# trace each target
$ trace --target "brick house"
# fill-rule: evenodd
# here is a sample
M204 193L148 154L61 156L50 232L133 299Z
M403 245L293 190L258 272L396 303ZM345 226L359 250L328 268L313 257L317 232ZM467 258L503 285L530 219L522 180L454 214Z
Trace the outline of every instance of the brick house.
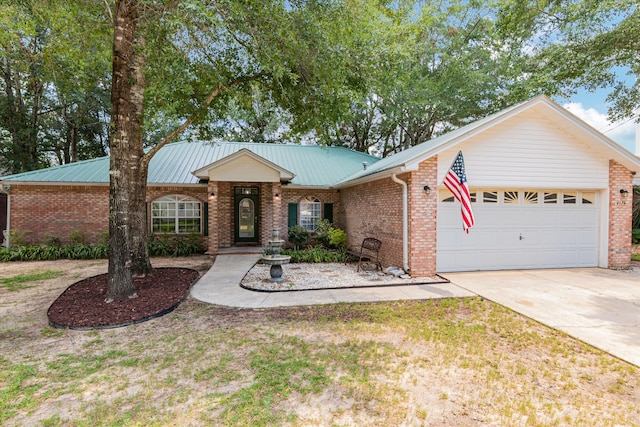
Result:
M313 231L317 220L326 218L347 232L350 244L357 244L366 236L382 240L382 264L402 266L416 276L451 271L578 267L624 268L630 264L631 242L632 180L640 165L639 159L546 97L540 96L384 159L338 147L245 143L174 143L162 148L150 163L148 182L148 220L151 233L198 233L203 236L209 253L237 245L265 245L274 228L285 234L288 227L299 224ZM1 189L8 194L7 229L27 231L34 243L53 235L64 240L74 230L82 230L90 241L108 229L108 157L0 178ZM468 235L462 231L460 207L441 181L459 151L463 151L476 223Z

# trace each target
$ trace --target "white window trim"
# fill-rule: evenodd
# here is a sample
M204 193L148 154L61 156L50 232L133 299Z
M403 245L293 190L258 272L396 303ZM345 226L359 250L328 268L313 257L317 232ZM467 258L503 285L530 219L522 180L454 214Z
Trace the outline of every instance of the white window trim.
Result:
M202 202L197 199L184 195L166 195L156 199L151 202L151 232L155 234L202 234L202 229L203 213ZM180 230L180 219L198 219L198 230L185 232ZM172 231L155 230L155 220L160 218L169 219L173 219L174 226ZM194 204L189 210L194 211L193 215L180 214L180 205L185 203ZM163 208L156 209L155 206L161 203L167 204L166 212L169 214L165 216L160 215L156 216L155 211L161 212Z

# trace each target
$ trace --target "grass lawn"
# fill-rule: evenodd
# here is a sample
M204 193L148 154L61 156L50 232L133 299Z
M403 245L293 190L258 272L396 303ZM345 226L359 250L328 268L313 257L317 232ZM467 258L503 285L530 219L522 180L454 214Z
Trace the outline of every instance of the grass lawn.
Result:
M258 310L240 310L205 304L189 298L170 315L126 328L89 331L56 330L47 326L46 311L51 302L73 281L107 271L105 261L58 261L54 262L6 264L1 266L20 286L0 286L0 425L88 426L185 426L189 425L260 426L282 425L301 426L351 425L366 426L472 426L476 425L525 426L589 426L640 425L640 371L631 365L481 298L338 305ZM191 266L203 271L209 265L203 256L173 260L155 259L154 265Z

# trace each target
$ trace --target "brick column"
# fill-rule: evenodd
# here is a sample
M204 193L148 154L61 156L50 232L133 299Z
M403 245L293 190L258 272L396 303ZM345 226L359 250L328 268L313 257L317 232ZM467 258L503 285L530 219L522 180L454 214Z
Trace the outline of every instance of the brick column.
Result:
M411 173L409 187L409 264L411 268L411 275L415 277L436 275L437 195L437 155L420 164L419 170ZM427 184L431 189L428 195L424 189Z
M608 268L626 268L630 266L631 248L632 209L633 193L632 183L633 177L630 171L612 159L609 163L609 227L608 234L609 238L608 247ZM620 193L621 188L629 192L625 195Z
M207 190L208 212L208 226L207 253L210 254L216 254L219 247L219 234L218 230L219 226L219 211L218 206L219 194L218 181L209 181Z

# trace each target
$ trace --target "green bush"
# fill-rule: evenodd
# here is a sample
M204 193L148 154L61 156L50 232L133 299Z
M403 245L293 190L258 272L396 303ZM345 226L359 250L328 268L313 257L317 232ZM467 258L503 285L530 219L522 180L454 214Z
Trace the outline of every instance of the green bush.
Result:
M60 247L62 244L60 238L55 236L45 236L44 240L44 244L47 246L51 246Z
M288 238L290 242L294 245L296 249L303 248L308 244L309 239L310 235L309 231L300 225L297 225L289 228Z
M346 248L347 244L347 235L345 231L341 229L331 227L328 232L330 239L330 245L335 248L342 249Z
M291 256L291 263L343 263L346 259L346 252L341 250L333 250L317 246L303 249L298 249L290 250L292 249L283 250L282 254Z
M317 227L315 233L315 241L322 246L329 247L331 243L330 232L332 228L331 223L327 219L323 219L317 223Z
M151 256L185 256L202 252L202 243L201 236L197 234L182 235L168 234L153 234L149 240L149 252Z
M632 243L636 244L640 244L640 228L634 228L632 231Z
M72 244L77 244L84 245L86 241L85 233L79 230L75 230L70 233L69 237Z
M108 243L103 241L97 244L91 245L75 243L70 245L60 246L53 245L15 246L8 248L0 247L0 262L19 261L38 261L64 259L103 259L108 257ZM153 235L149 241L149 251L151 256L185 256L202 252L202 240L200 235Z
M20 247L28 245L28 236L29 232L24 230L16 229L12 229L9 234L10 245L14 247Z

